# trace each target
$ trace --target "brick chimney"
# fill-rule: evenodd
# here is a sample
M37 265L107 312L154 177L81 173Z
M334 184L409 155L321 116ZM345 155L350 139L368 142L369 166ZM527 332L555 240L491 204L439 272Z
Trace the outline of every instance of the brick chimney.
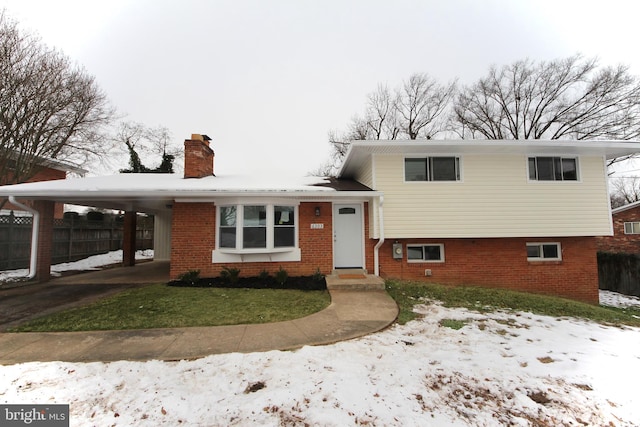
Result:
M214 176L214 152L209 145L210 138L206 135L192 134L190 139L184 140L184 178L200 178L210 176Z

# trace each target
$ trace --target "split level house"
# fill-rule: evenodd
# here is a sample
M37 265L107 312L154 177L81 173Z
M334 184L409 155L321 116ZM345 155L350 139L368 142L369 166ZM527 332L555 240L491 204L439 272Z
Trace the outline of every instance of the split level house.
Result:
M607 141L472 141L353 141L336 178L263 176L245 177L214 174L214 153L206 136L194 134L185 144L185 175L132 174L17 185L0 188L0 195L32 200L57 201L126 210L133 222L137 211L155 215L155 260L169 260L171 279L191 270L199 270L202 277L217 277L224 267L238 268L242 277L284 269L291 275L328 274L335 270L356 268L381 277L408 279L455 285L463 284L496 287L561 296L593 303L598 303L598 281L596 237L613 235L606 170L607 159L640 152L639 143ZM125 244L125 265L132 264L129 245ZM46 259L38 261L41 273L46 275ZM48 238L43 228L41 241Z

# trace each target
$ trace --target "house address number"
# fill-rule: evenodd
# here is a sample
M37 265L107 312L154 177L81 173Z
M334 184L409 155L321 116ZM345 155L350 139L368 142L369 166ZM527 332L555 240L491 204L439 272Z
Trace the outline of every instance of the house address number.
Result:
M322 229L324 228L324 224L322 223L318 223L320 224L311 224L310 227L312 229Z

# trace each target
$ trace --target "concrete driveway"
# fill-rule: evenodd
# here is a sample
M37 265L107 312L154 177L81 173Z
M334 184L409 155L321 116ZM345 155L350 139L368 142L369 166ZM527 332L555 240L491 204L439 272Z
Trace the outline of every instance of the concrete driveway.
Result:
M80 305L84 305L128 289L155 283L165 283L169 281L169 262L156 261L137 264L135 267L119 268L111 268L93 272L85 272L55 279L46 283L29 285L7 289L0 289L0 331L4 331L8 328L36 317Z

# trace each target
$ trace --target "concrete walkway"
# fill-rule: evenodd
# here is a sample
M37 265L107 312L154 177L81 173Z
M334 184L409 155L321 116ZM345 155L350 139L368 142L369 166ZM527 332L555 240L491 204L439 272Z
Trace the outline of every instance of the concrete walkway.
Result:
M38 361L61 361L76 362L134 360L141 361L154 359L165 360L176 360L197 358L209 355L234 352L248 352L295 349L307 345L324 345L363 336L383 329L395 321L399 308L385 291L330 290L332 302L326 309L301 319L267 324L134 330L78 332L20 333L0 333L0 364L11 364Z

